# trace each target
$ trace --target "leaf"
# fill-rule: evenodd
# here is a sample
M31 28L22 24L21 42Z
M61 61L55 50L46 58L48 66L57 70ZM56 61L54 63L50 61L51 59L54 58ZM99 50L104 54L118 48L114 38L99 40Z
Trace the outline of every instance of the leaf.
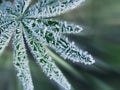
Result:
M43 19L41 23L43 23L45 27L46 27L51 31L57 32L60 33L75 33L73 34L77 33L76 34L81 32L83 29L83 28L78 25L73 24L69 23L68 23L65 21L60 21L49 19L44 19L44 21ZM36 23L40 24L39 23L39 22ZM38 18L37 22L38 20L39 20Z
M12 10L13 8L11 2L5 2L1 4L0 5L0 55L4 50L5 48L8 44L11 38L13 33L13 29L15 24L13 21L14 20L14 16L12 15L10 14L12 14Z
M0 27L4 25L9 24L14 21L14 15L13 14L14 10L12 6L11 2L5 2L1 4L0 5Z
M16 11L18 14L23 14L26 10L30 4L32 0L14 0L14 3Z
M44 70L43 71L48 77L56 82L67 90L70 90L71 86L70 85L62 73L59 69L55 64L53 60L47 55L47 52L42 45L43 44L40 44L39 40L38 40L34 37L32 36L32 32L30 30L26 29L25 30L25 38L28 45L31 51L31 52L36 60L39 66L42 66L40 67ZM26 25L25 28L27 28Z
M31 78L30 71L28 63L28 61L26 53L24 41L23 36L22 29L19 25L18 27L15 31L14 36L14 44L13 42L14 48L14 65L17 71L17 75L23 86L23 89L26 90L34 90L33 87L32 79Z
M47 36L45 36L47 43L48 41L48 46L50 47L59 54L61 55L61 57L65 58L63 59L68 59L74 62L80 62L85 64L89 64L89 65L94 63L96 61L94 61L92 56L90 54L89 55L87 51L83 51L76 46L75 46L74 42L71 43L67 40L69 39L59 34L57 34L53 36L52 35L56 33L46 32ZM49 37L48 35L49 33Z
M0 26L0 55L4 50L5 48L8 44L12 36L14 27L15 24L12 22L11 23L3 25L4 26ZM1 22L1 21L0 20L0 22Z
M2 11L2 14L7 15L5 16L10 16L11 14L11 17L13 13L14 15L14 8L11 2L9 1L5 1L7 2L2 2L4 3L0 4L0 12ZM0 14L1 14L1 13L0 13Z
M68 23L65 21L60 21L49 19L25 19L23 22L28 26L29 26L30 29L34 31L34 28L36 30L37 29L41 29L43 31L42 29L46 29L44 28L49 29L49 31L57 33L64 33L62 34L67 33L72 33L76 34L81 32L83 29L83 28L78 25Z
M29 65L28 60L26 53L24 41L28 42L27 43L28 45L31 50L31 52L39 65L43 70L44 72L48 77L56 82L67 90L71 90L71 86L60 70L48 54L50 53L48 49L47 53L46 45L52 48L64 58L69 59L74 62L79 62L87 64L91 64L95 62L94 61L91 55L90 55L86 52L84 52L74 45L74 42L70 43L66 37L62 36L62 34L67 33L78 33L82 31L81 27L77 25L68 23L66 22L49 19L46 18L48 18L63 14L64 13L75 8L81 4L84 0L38 0L38 2L30 8L29 8L31 5L33 0L14 0L13 3L9 2L5 2L2 4L0 4L0 53L2 52L12 36L12 34L14 34L14 38L13 42L14 48L14 65L17 71L17 75L23 86L24 90L33 90L33 85L30 73ZM24 39L23 34L24 32L25 40Z
M88 55L88 52L80 50L77 46L75 46L74 42L70 43L67 38L60 33L61 31L63 32L62 30L64 30L64 32L68 29L65 27L64 27L65 25L63 24L63 27L60 27L54 30L54 28L56 28L53 24L53 27L51 27L51 23L47 23L45 27L43 22L42 24L42 22L38 19L39 20L33 20L29 19L31 20L27 20L25 21L24 19L24 24L28 25L27 26L27 29L28 27L37 38L39 40L43 43L47 45L53 49L58 53L62 55L61 56L65 59L69 59L74 62L80 62L86 64L93 64L95 62L93 58L89 53ZM71 30L74 30L74 26L73 29ZM60 32L55 31L57 30ZM71 27L72 29L72 26Z
M63 14L64 13L77 7L83 2L86 0L41 0L43 1L39 0L38 3L37 3L30 8L27 15L28 15L29 18L45 18L52 17Z
M47 5L51 5L58 2L58 0L38 0L40 7L43 7Z
M4 14L0 9L0 28L1 28L9 24L13 24L12 23L14 20L15 19L11 16L6 16L6 14ZM7 27L6 26L6 28L7 28Z

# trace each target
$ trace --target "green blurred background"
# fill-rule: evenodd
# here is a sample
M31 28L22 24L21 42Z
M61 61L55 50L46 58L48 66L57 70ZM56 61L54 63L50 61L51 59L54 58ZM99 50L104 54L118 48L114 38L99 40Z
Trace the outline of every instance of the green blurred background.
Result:
M64 20L78 24L84 28L84 31L76 35L66 35L68 36L70 41L75 41L76 45L82 49L87 51L92 54L92 55L96 61L95 65L87 66L79 63L75 63L69 62L69 60L62 61L58 60L55 60L57 64L73 87L73 90L120 90L120 0L86 0L86 2L79 7L63 15L56 17L57 19ZM6 49L4 53L0 56L0 90L22 90L21 84L19 83L17 79L15 70L12 61L13 61L12 52L13 51L11 41L9 45ZM64 89L60 87L52 81L49 80L44 74L39 66L35 63L33 58L29 54L30 63L30 67L35 88L35 90L64 90Z

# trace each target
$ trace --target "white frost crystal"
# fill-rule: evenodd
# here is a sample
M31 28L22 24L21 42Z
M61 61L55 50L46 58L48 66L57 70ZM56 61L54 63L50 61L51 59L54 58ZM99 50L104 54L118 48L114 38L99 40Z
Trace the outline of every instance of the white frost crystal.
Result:
M80 33L83 29L81 26L74 24L69 23L65 21L61 21L50 19L50 17L52 17L63 14L64 13L75 8L81 4L85 0L39 0L33 5L31 4L33 0L14 0L14 2L5 2L1 4L0 5L0 54L1 54L10 41L11 37L13 37L14 59L14 65L16 69L18 78L20 80L24 90L34 90L34 86L33 85L29 67L29 64L25 47L28 46L32 54L38 65L42 68L44 73L52 80L53 80L65 89L70 90L71 86L68 81L57 66L56 65L52 58L49 54L46 49L46 46L50 47L58 53L59 55L65 59L68 59L74 62L80 62L86 64L92 64L95 62L91 55L86 51L83 51L76 46L75 46L74 42L70 42L67 37L64 36L64 34L71 34L71 33L75 34ZM26 43L28 45L25 45L25 41Z

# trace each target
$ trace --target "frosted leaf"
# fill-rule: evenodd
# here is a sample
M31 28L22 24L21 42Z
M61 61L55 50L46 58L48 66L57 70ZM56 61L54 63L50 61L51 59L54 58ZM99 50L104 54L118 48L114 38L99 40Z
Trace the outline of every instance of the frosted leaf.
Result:
M0 5L0 27L7 24L11 23L14 19L14 15L13 14L14 10L11 3L9 2L5 2L1 4Z
M17 28L14 33L14 44L13 42L14 48L14 65L17 71L17 75L23 86L23 89L26 90L34 90L33 87L32 78L31 80L30 70L28 65L28 61L26 53L24 41L23 37L22 33L23 35L22 30L22 28Z
M41 29L42 31L40 32L44 31L42 29L46 29L45 28L50 30L48 31L51 31L61 33L79 33L84 29L78 25L68 23L65 21L60 21L49 19L35 19L37 20L33 19L35 20L29 19L25 19L23 22L28 26L29 26L30 29L34 31L34 30L39 29Z
M74 62L80 62L86 64L93 64L95 62L90 54L89 54L85 51L80 50L77 46L74 45L74 42L70 43L66 37L64 35L63 37L61 33L62 29L62 26L60 29L60 27L58 28L59 32L56 32L53 27L51 29L51 25L50 28L49 26L51 23L45 25L45 23L40 21L39 19L37 20L28 20L24 21L24 25L25 24L27 25L27 29L28 27L32 32L34 35L35 36L43 43L49 46L54 49L57 53L61 54L61 56L65 59L69 59ZM65 28L64 30L66 30Z
M5 16L10 16L14 15L14 8L11 2L7 1L8 2L5 2L1 4L0 5L0 13L2 10L2 14L7 15Z
M70 43L67 38L58 33L56 33L50 32L46 30L47 31L43 33L45 34L44 38L46 41L47 45L51 47L53 49L58 53L62 56L61 57L65 58L63 59L68 59L74 62L80 62L86 64L93 64L95 62L90 54L89 54L85 51L80 50L77 46L75 46L74 42ZM39 33L35 33L38 37L38 35L41 36L41 34ZM41 37L38 38L41 40Z
M5 2L1 4L0 5L0 55L2 53L5 48L8 44L12 36L13 32L14 24L13 22L14 18L12 14L11 16L12 12L12 6L10 5L13 5L9 2Z
M0 9L0 28L3 26L10 24L14 21L14 17L10 16L6 16L6 14L4 14ZM6 28L7 28L7 27L6 26Z
M41 0L43 1L39 0L37 4L30 8L28 12L28 17L30 17L34 18L32 17L37 18L44 18L51 17L63 14L64 13L75 8L81 4L81 3L85 1L86 0Z
M50 5L55 3L59 1L57 0L38 0L40 6L43 7L47 5Z
M47 54L47 52L44 48L40 43L39 40L38 40L34 37L32 37L32 32L26 29L25 32L25 38L28 45L31 51L31 52L36 60L39 66L42 66L40 67L44 70L43 71L48 77L56 82L67 90L70 90L71 88L70 84L68 82L62 73L59 69L55 64L51 58L51 56L50 58Z
M11 22L11 23L3 25L4 26L0 26L0 55L2 53L5 48L8 44L12 36L14 27L14 23ZM0 20L0 22L1 22L1 21Z
M15 0L14 3L16 10L17 13L19 14L23 14L26 10L30 4L32 0Z
M71 90L71 86L67 80L62 73L48 54L48 53L45 48L46 45L50 47L60 54L64 59L68 59L74 62L79 62L87 64L91 64L95 62L90 54L81 50L77 47L75 45L73 42L71 44L65 36L61 36L65 33L78 33L82 31L82 27L79 26L74 24L68 23L64 21L59 21L50 19L48 18L63 14L64 13L75 8L81 4L81 3L86 0L36 0L34 1L39 1L34 4L31 2L35 0L11 0L14 2L5 2L1 4L0 5L0 55L9 42L13 34L14 40L13 38L14 54L14 65L17 71L17 75L23 86L23 90L34 90L34 89L30 73L29 65L26 53L24 41L28 45L31 51L31 52L39 65L43 70L44 72L48 77L56 82L67 90ZM22 37L25 36L24 38Z
M65 21L60 21L49 19L46 19L42 20L42 21L45 26L46 27L50 30L55 32L62 33L79 33L84 29L78 25L68 23ZM39 23L39 22L38 21L38 23Z
M47 43L48 41L48 46L49 46L53 49L58 53L62 56L61 57L65 58L63 59L68 59L74 62L80 62L86 64L92 64L96 61L94 61L92 56L90 54L89 55L87 51L83 51L81 50L76 46L75 45L73 41L72 43L67 40L69 39L65 37L60 34L53 35L56 34L51 32L46 32L47 36L46 38L45 36Z

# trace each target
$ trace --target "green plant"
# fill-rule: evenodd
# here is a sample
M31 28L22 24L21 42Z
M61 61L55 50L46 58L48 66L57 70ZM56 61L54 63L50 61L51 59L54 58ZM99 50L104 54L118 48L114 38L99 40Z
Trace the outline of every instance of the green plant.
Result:
M47 46L53 49L65 59L68 59L74 62L80 62L86 64L92 64L95 62L91 55L89 55L86 51L84 52L74 45L74 42L70 43L67 38L63 34L75 33L79 33L82 31L82 27L81 27L77 25L68 23L64 21L59 21L51 19L53 17L59 15L75 8L83 2L85 0L39 0L34 4L32 4L32 0L16 0L12 3L13 2L5 2L0 5L0 54L1 54L9 42L12 36L13 36L14 60L14 65L17 71L17 75L23 86L24 90L33 90L33 85L30 73L30 71L28 63L27 54L26 56L25 41L38 65L42 68L44 73L51 79L55 81L67 90L71 90L71 86L59 69L55 64L47 50L48 50Z

